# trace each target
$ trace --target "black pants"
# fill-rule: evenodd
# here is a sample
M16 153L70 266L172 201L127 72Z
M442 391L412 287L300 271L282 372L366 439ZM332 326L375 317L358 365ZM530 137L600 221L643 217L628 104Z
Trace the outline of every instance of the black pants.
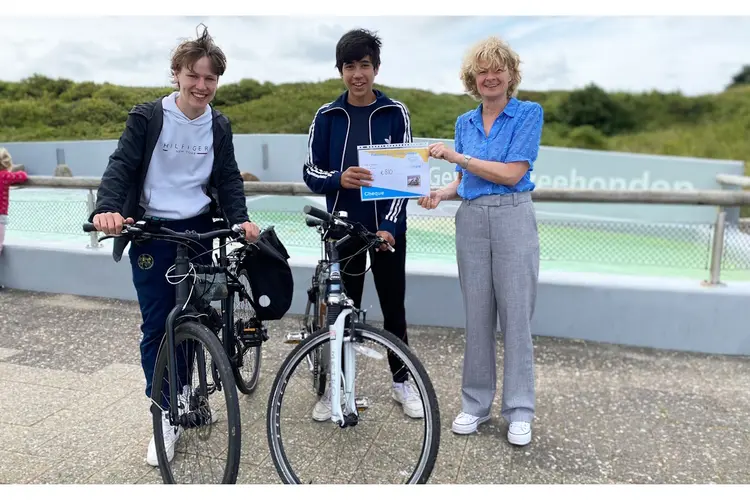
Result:
M395 240L394 252L370 250L373 278L384 319L384 329L408 344L405 311L405 274L406 240L405 235L399 235ZM348 260L344 260L361 250L364 245L360 240L346 243L339 248L339 257L341 261L342 279L346 294L353 300L356 307L361 308L366 266L366 253L362 252ZM390 367L394 382L403 383L407 378L407 370L401 361L389 351L388 358Z

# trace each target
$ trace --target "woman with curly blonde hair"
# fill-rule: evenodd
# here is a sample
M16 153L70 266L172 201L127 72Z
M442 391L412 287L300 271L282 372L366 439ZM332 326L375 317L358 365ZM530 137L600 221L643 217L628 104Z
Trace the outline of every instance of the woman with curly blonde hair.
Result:
M458 176L454 182L419 200L419 206L432 210L443 200L462 199L456 215L456 247L460 286L463 294L466 322L466 341L462 386L462 410L451 425L455 434L475 433L479 424L488 421L496 390L496 333L498 312L504 339L504 359L501 414L510 423L507 436L510 443L523 446L530 443L535 404L533 348L530 326L535 304L539 265L539 242L535 212L531 197L534 184L529 178L538 154L543 123L543 109L536 103L515 98L521 80L520 59L507 43L494 36L473 45L465 57L460 76L467 93L480 102L477 108L458 117L455 126L455 151L440 142L430 145L431 156L455 163Z

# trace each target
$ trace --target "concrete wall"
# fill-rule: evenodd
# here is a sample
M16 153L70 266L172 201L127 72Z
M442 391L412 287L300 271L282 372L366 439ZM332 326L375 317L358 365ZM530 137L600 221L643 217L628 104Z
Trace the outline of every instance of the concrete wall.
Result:
M744 162L570 149L550 147L542 147L531 178L540 187L603 189L655 189L678 190L701 189L724 189L715 179L717 173L740 175L744 173ZM307 152L307 136L297 134L239 134L234 136L236 156L240 169L254 174L262 181L285 181L302 182L301 168ZM53 175L57 162L56 150L61 147L65 153L65 160L75 176L87 176L100 177L117 142L113 140L98 141L73 141L0 143L10 151L15 163L23 163L30 175ZM538 203L537 210L539 218L550 218L712 223L715 219L717 210L709 206L674 206L564 203ZM444 161L431 159L432 184L436 186L450 183L456 174L453 166ZM733 209L728 213L730 221L735 221L739 210ZM455 205L445 205L450 215L455 211ZM441 139L416 138L415 141L436 141ZM454 141L445 140L451 147Z
M750 355L750 307L750 284L734 283L726 287L707 288L692 280L614 276L579 273L542 272L533 327L533 334L639 346L719 354ZM29 290L135 300L127 255L119 264L112 261L110 249L89 250L60 243L40 244L7 244L0 260L0 282L9 287ZM455 265L439 267L410 263L407 267L407 319L410 324L433 325L463 328L465 319ZM292 258L296 292L290 313L299 314L304 310L307 289L315 261L303 258ZM371 277L368 273L363 304L373 306L367 317L377 320L382 318Z

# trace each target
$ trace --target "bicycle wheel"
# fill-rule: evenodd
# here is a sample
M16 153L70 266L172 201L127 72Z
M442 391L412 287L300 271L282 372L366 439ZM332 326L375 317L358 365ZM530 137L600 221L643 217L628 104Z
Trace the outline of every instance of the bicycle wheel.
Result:
M356 425L342 428L330 420L313 421L311 410L319 402L304 368L299 381L294 379L296 369L309 355L322 346L330 346L329 328L323 328L297 345L282 363L270 391L267 413L267 436L272 459L283 483L425 483L429 479L437 457L440 438L440 419L437 398L431 382L422 364L408 347L391 333L363 324L354 324L362 342L356 357L355 394L359 419ZM401 362L421 400L423 414L420 419L407 416L398 403L394 404L395 392L388 355ZM312 436L306 444L303 434L309 430ZM397 442L390 446L383 443L392 437ZM376 399L379 391L385 396L382 400ZM405 448L416 443L412 452ZM355 439L365 442L354 443Z
M233 365L237 387L242 393L248 395L253 393L257 386L259 379L261 363L261 350L263 339L258 325L254 325L254 310L251 303L247 300L242 298L239 293L235 293L233 301L233 314L235 331L237 364L242 366ZM243 269L237 275L239 281L246 290L251 290L247 271Z
M164 483L235 483L237 478L241 447L240 409L232 370L225 352L216 335L205 326L195 321L188 321L177 326L175 332L175 350L178 368L176 373L179 413L185 425L178 426L175 432L177 440L174 446L174 458L169 462L163 434L173 429L163 413L169 409L169 376L167 343L165 338L160 348L155 367L152 395L152 403L160 408L153 411L153 428L159 466ZM202 476L203 472L216 473L212 479ZM215 405L209 403L210 396L215 396L211 400ZM206 451L198 449L203 444ZM221 392L224 398L218 397Z

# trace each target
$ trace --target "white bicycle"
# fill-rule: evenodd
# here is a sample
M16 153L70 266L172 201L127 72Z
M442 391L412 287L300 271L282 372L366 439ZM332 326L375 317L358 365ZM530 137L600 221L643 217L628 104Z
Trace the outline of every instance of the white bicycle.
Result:
M437 457L440 439L440 419L436 393L425 368L409 347L395 335L364 323L364 312L354 307L353 301L346 296L341 277L342 269L337 248L348 240L362 241L362 253L386 243L383 239L365 229L362 225L348 221L342 213L332 214L306 205L307 225L319 228L324 253L316 269L313 284L326 284L318 288L325 296L309 298L325 304L325 324L315 332L300 335L298 344L282 363L270 391L267 414L267 437L273 461L283 483L425 483L429 479ZM422 408L419 416L407 416L399 403L394 405L396 380L407 381L418 393ZM330 416L322 419L318 408L328 409ZM321 405L321 382L327 389L322 398L326 404ZM310 370L311 360L315 360L318 370ZM305 432L312 435L308 442L304 440ZM318 411L317 418L312 418L313 411Z

